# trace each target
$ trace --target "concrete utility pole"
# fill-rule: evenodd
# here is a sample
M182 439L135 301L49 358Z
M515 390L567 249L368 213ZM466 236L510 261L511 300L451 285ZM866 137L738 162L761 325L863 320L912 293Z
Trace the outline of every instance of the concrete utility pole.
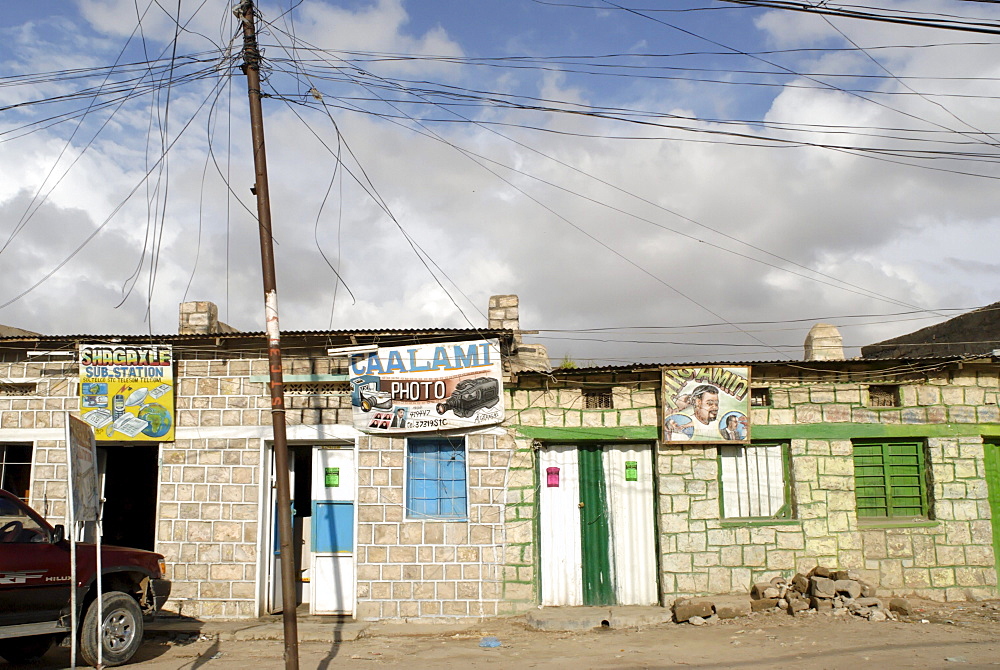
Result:
M266 328L269 361L274 460L281 567L285 670L299 670L296 610L297 596L291 515L291 507L280 335L269 197L260 84L260 58L255 29L255 10L253 0L244 0L234 12L242 23L244 40L242 69L247 79L256 180L255 184L263 274Z

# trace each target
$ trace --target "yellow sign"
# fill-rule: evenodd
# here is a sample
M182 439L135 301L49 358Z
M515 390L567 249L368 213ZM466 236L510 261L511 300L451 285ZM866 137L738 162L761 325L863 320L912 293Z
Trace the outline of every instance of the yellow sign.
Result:
M97 441L146 441L157 442L174 440L174 393L172 357L172 347L167 345L80 344L80 404L81 418L93 427Z

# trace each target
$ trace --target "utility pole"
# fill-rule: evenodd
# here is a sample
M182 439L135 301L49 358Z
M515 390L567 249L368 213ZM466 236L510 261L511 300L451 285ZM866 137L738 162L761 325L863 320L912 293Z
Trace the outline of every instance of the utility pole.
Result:
M295 581L286 423L283 389L283 380L277 295L261 98L260 67L261 59L256 38L254 0L244 0L234 11L242 23L244 40L242 69L247 78L255 172L255 188L259 226L269 366L274 459L281 569L282 598L284 633L284 654L286 670L299 670L296 609L297 605L297 591Z

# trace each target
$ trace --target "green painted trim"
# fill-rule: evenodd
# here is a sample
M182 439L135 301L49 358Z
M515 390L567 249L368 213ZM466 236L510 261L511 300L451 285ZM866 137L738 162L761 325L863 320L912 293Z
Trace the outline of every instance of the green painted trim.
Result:
M540 494L542 484L541 463L537 453L532 450L532 466L534 483L530 505L533 545L532 557L533 579L533 602L541 604L542 600L542 571L541 558L542 545L541 541ZM522 500L522 505L528 505Z
M518 426L514 428L520 436L532 439L560 441L596 441L619 440L657 440L659 436L659 426L588 427L536 427Z
M305 383L328 382L342 382L349 381L352 376L341 374L308 374L304 375L283 375L283 382L288 383ZM266 383L270 381L270 375L254 375L250 377L250 382Z
M964 424L953 423L935 424L922 423L918 424L874 424L853 423L827 423L776 425L764 425L756 424L752 426L752 439L854 439L877 438L934 437L1000 436L1000 423L980 424L976 423Z
M997 521L1000 517L1000 441L994 440L984 440L984 456L985 478L987 482L988 495L987 497L991 511L993 544L995 559L995 569L1000 576L1000 525Z
M785 519L770 518L766 519L743 519L721 520L720 525L726 528L749 527L776 526L786 526L801 525L801 520L797 519Z
M940 523L934 520L901 522L881 521L874 522L865 520L858 519L858 530L877 529L892 529L915 528L924 528L937 527Z

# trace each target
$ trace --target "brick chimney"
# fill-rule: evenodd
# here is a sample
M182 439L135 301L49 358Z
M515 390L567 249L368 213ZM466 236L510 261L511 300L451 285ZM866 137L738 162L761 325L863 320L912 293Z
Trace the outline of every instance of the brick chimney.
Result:
M518 344L521 340L519 318L519 299L517 295L496 295L490 297L488 315L488 328L495 330L515 330L515 340Z
M207 301L180 302L179 309L179 334L208 334L237 332L234 328L218 320L218 308L213 302Z
M510 330L514 331L512 347L507 360L508 370L513 373L524 371L538 371L551 372L551 367L546 348L540 344L523 344L519 316L519 299L517 295L496 295L490 297L488 315L488 328L492 330Z
M844 360L843 343L842 336L835 325L819 323L813 326L809 332L804 343L804 360L809 361L819 361Z

